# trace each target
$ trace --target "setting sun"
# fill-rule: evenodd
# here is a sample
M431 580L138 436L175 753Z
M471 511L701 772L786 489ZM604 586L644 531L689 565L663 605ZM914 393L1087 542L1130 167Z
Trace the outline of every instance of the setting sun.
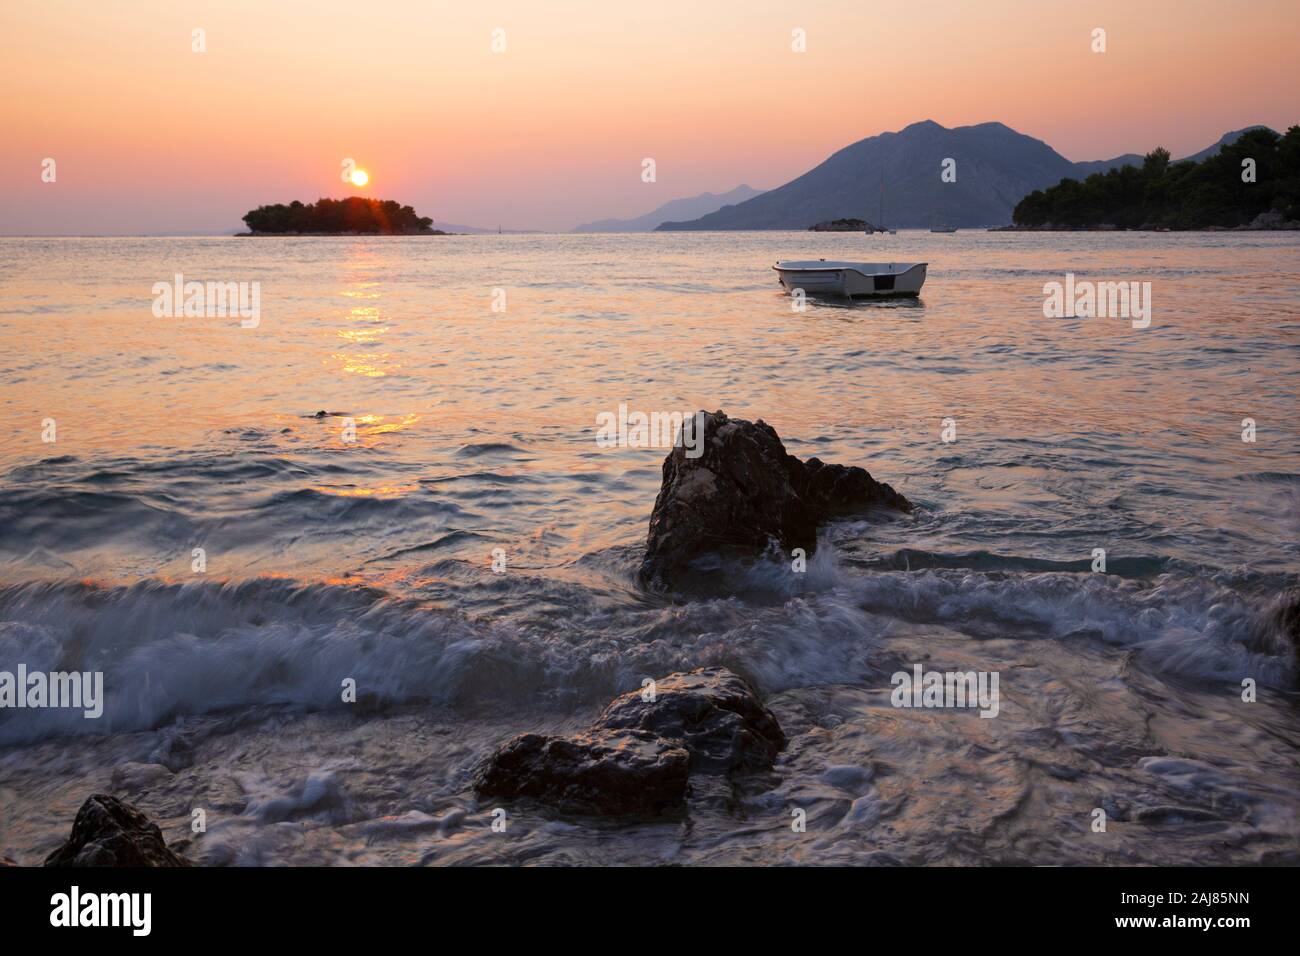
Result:
M360 187L364 186L368 183L369 179L368 173L361 169L357 169L352 172L350 179L353 185Z

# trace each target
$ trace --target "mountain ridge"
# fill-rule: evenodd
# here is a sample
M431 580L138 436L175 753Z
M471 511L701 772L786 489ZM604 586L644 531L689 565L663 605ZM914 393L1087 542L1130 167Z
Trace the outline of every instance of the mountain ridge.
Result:
M1143 161L1137 154L1126 154L1106 160L1071 162L1043 141L996 121L950 128L928 119L851 143L793 180L739 204L689 220L667 220L657 227L658 231L804 229L817 222L842 218L860 218L893 228L980 227L1006 225L1016 204L1029 193L1052 186L1064 179L1083 179L1091 174ZM941 161L955 159L955 182L941 181ZM1219 142L1193 156L1210 155L1245 130L1226 133ZM881 214L881 179L885 187Z
M573 229L573 233L612 232L653 232L661 223L678 218L697 218L719 210L724 207L746 201L762 194L764 190L757 190L744 183L725 193L704 192L693 196L671 200L640 216L623 219L609 218L581 224Z

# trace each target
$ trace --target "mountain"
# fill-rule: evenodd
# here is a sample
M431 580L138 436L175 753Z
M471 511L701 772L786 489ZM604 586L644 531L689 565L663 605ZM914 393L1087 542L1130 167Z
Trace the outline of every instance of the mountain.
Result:
M641 216L630 219L605 219L579 225L573 231L578 233L595 232L643 232L652 231L661 224L669 220L694 219L717 211L727 206L745 201L762 194L762 190L757 190L743 184L724 194L703 193L692 197L675 199Z
M1186 157L1183 159L1198 162L1217 154L1223 146L1232 144L1245 133L1254 129L1268 129L1270 128L1259 123L1242 129L1226 133L1214 144L1196 153Z
M1127 164L1140 165L1143 157L1131 153L1113 159L1074 163L1043 142L995 122L949 129L929 120L870 137L843 148L815 168L788 183L742 203L694 219L665 221L659 230L720 230L805 229L820 221L852 217L895 228L947 226L976 227L1007 224L1018 201L1035 190L1048 188L1065 178L1078 179ZM941 181L941 162L948 157L956 160L956 181ZM1204 154L1241 134L1229 133ZM884 188L883 216L881 210L882 173Z
M1072 178L1084 178L1095 173L1104 173L1114 168L1118 168L1126 165L1141 166L1144 158L1142 155L1129 153L1109 160L1086 161L1074 163L1076 176Z
M1126 154L1109 160L1081 162L1075 164L1080 179L1095 173L1105 173L1111 169L1127 165L1139 167L1143 164L1144 156L1137 154ZM1244 133L1254 129L1270 129L1266 126L1258 124L1224 134L1216 143L1198 152L1185 157L1181 161L1200 162L1219 152L1223 146L1234 144Z

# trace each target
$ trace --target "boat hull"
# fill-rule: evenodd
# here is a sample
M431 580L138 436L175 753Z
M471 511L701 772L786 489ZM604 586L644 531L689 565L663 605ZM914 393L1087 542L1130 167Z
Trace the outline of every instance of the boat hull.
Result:
M777 263L774 268L782 285L789 293L801 288L806 295L830 295L877 298L918 296L925 281L927 262L904 267L879 264L819 263Z

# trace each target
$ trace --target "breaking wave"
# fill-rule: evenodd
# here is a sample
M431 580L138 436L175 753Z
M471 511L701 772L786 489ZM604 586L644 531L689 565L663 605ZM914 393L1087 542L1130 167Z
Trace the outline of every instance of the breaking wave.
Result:
M422 702L461 708L540 706L563 708L596 705L654 675L716 663L734 668L769 693L804 685L883 680L898 664L879 652L885 638L914 630L922 641L932 628L954 639L1085 640L1123 649L1142 667L1196 681L1239 681L1248 675L1264 685L1292 686L1297 665L1280 604L1221 575L1164 574L1145 581L1088 573L973 571L931 567L910 571L867 571L846 566L829 545L818 549L803 576L771 561L729 570L746 583L739 596L611 604L601 600L578 601L570 618L557 622L484 621L369 586L262 578L226 583L147 580L117 587L86 583L30 583L0 588L0 670L104 672L104 716L87 720L75 709L0 710L0 745L59 735L152 729L178 717L256 706L323 709L341 706L343 680L354 679L360 704L376 707ZM560 583L530 578L541 602Z

